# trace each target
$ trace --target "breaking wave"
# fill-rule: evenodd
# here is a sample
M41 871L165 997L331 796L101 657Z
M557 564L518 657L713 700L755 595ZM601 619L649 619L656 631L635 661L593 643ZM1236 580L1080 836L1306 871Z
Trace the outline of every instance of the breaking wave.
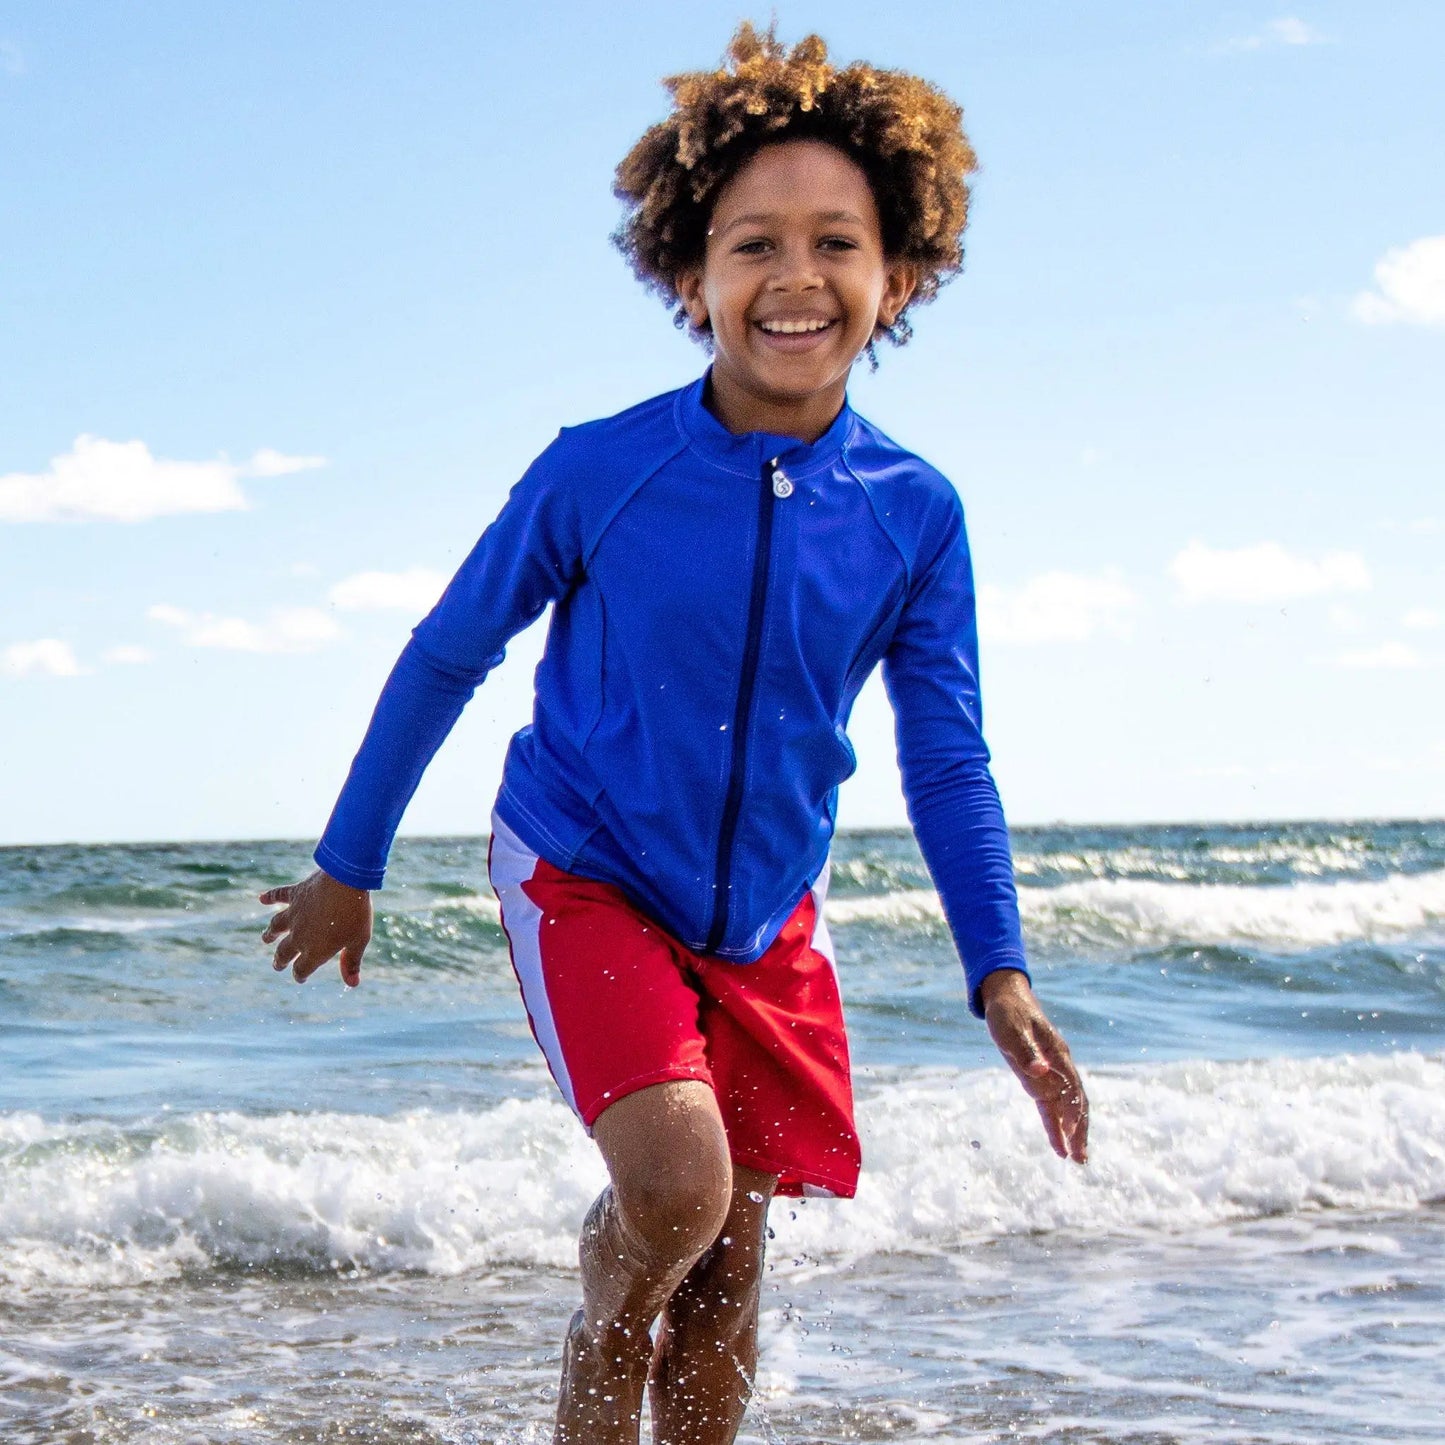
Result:
M1005 1071L895 1071L859 1081L866 1169L856 1202L779 1201L773 1209L777 1256L821 1258L942 1248L970 1237L1037 1231L1168 1231L1263 1215L1339 1209L1402 1209L1445 1198L1445 1056L1401 1054L1230 1063L1202 1061L1102 1071L1089 1080L1096 1117L1091 1163L1083 1170L1059 1161L1049 1152L1033 1110ZM604 1178L595 1150L559 1102L533 1097L472 1114L421 1110L389 1118L333 1113L272 1115L200 1113L150 1124L52 1123L32 1114L0 1115L0 1277L9 1287L119 1285L212 1268L459 1272L510 1262L566 1267L574 1261L576 1229Z

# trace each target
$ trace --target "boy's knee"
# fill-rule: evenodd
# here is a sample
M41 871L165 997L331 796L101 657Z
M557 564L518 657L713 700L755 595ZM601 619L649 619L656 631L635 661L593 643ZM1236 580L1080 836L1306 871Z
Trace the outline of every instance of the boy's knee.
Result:
M702 1157L683 1160L657 1159L613 1182L623 1224L651 1261L666 1265L694 1261L714 1243L727 1217L731 1190L731 1165L725 1153L705 1151Z
M608 1163L619 1220L632 1247L648 1264L670 1272L679 1264L691 1265L717 1238L729 1211L733 1175L726 1135L711 1086L689 1079L665 1082L623 1097L598 1117L593 1131Z

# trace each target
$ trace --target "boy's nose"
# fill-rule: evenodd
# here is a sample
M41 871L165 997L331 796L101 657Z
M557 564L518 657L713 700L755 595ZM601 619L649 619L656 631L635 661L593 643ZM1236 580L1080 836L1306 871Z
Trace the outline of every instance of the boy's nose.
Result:
M780 264L769 278L768 289L777 292L805 291L820 288L824 284L822 276L815 267L803 264Z
M802 291L819 288L824 284L810 248L785 247L777 250L774 266L769 277L768 289L772 291Z

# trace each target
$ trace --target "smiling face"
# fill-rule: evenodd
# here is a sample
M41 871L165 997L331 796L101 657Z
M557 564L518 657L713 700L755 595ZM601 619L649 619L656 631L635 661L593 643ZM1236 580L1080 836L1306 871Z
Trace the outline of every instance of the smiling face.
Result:
M890 326L913 292L912 268L885 258L876 202L864 172L836 147L817 140L792 140L765 146L721 189L713 208L703 264L678 278L678 292L693 327L710 329L714 345L712 404L720 419L734 432L761 430L813 441L827 429L843 405L850 367L880 327Z

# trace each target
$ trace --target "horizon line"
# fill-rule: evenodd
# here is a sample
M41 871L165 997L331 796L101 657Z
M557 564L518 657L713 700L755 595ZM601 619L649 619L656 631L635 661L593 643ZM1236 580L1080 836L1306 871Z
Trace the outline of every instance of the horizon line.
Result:
M1010 834L1075 829L1205 829L1284 828L1314 826L1420 826L1445 825L1445 816L1351 814L1347 815L1267 816L1252 818L1188 818L1137 820L1067 820L1009 823ZM176 838L62 839L39 842L0 842L0 852L60 848L146 848L198 846L291 845L315 847L315 838L296 836L217 836ZM398 833L394 844L487 840L489 832ZM913 834L911 824L850 825L836 829L834 837L873 834Z

